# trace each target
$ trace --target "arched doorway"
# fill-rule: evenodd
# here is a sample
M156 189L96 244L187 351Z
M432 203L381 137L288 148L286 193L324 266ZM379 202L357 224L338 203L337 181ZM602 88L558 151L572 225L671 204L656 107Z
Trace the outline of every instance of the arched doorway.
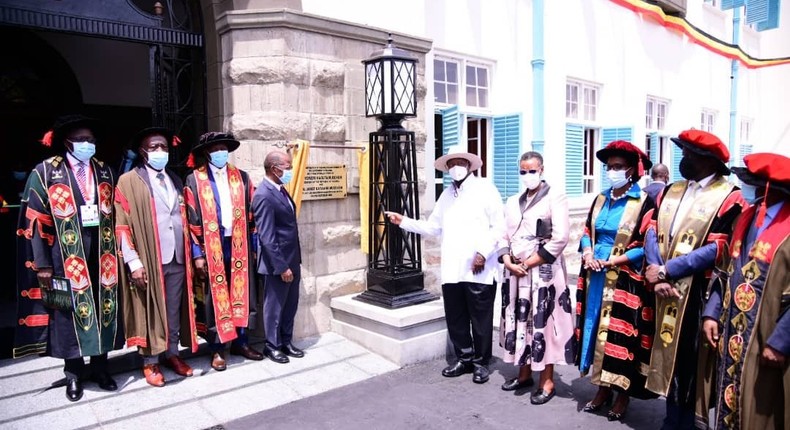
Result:
M118 167L129 139L138 129L152 125L165 126L176 131L183 143L171 155L171 166L186 174L185 162L191 145L206 128L206 82L203 27L199 2L187 0L107 0L100 2L69 0L34 2L27 0L4 0L0 6L0 48L3 60L0 64L0 140L6 150L22 151L23 157L0 157L0 193L9 204L0 213L0 239L12 244L17 221L18 188L25 184L20 172L27 172L39 161L48 155L38 142L58 115L79 112L99 119L102 125L97 146L97 158ZM14 326L15 281L1 289L0 300L0 346L0 358L9 356ZM14 273L16 258L4 260L9 267L0 267L6 273Z

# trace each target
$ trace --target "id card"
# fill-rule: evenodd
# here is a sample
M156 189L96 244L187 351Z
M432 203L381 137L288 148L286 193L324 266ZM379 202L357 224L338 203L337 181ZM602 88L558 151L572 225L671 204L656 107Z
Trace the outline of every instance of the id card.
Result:
M98 205L92 204L87 204L80 207L82 223L82 227L96 227L100 225L99 212Z

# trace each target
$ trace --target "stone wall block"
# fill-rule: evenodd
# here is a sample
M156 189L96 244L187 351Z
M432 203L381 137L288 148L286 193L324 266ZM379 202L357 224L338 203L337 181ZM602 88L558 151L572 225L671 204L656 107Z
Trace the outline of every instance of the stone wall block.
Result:
M250 58L235 58L228 62L226 67L225 74L228 78L229 82L234 85L255 84L263 84L283 81L283 62L281 57L266 57L264 58L256 57Z
M315 87L321 87L334 89L341 93L343 89L345 80L345 65L341 62L334 62L315 60L310 61L311 75L311 84Z
M316 290L319 297L319 302L329 305L330 298L364 291L366 288L366 277L367 269L362 269L342 272L316 277Z
M346 224L338 225L327 227L322 230L322 248L341 246L358 246L360 239L360 227L356 225Z
M346 137L346 121L344 116L334 115L314 115L312 123L312 140L316 141L333 142L344 142Z
M289 83L297 85L309 85L309 69L310 65L309 60L303 58L287 57L282 57L282 74L284 83Z
M365 84L365 66L360 61L359 63L345 63L345 73L344 75L345 79L344 86L348 92L348 90L361 90L364 94Z
M310 131L310 115L291 112L248 112L250 113L234 114L230 120L229 129L238 139L245 140L287 141L308 136Z

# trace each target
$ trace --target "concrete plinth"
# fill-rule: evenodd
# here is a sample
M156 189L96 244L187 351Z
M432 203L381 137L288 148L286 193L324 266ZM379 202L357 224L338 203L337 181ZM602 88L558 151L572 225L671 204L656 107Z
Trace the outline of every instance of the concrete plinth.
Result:
M336 297L331 300L332 318L331 325L332 331L401 366L430 360L446 356L447 333L442 299L397 309L387 309L352 299L356 294Z

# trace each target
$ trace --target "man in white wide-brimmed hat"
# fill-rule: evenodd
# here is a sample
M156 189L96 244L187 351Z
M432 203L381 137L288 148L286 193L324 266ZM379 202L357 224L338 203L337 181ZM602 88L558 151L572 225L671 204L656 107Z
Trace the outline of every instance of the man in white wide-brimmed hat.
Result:
M444 190L427 220L417 220L394 213L388 213L389 221L407 231L424 235L441 236L441 282L448 333L456 354L457 362L444 369L441 373L447 377L455 377L474 372L473 382L484 383L489 379L488 364L492 355L493 310L495 294L495 276L499 267L497 251L497 243L504 233L504 218L502 200L499 192L490 181L479 178L472 174L484 164L478 155L469 153L461 146L449 147L448 153L435 160L436 169L448 173L453 180L452 184Z

